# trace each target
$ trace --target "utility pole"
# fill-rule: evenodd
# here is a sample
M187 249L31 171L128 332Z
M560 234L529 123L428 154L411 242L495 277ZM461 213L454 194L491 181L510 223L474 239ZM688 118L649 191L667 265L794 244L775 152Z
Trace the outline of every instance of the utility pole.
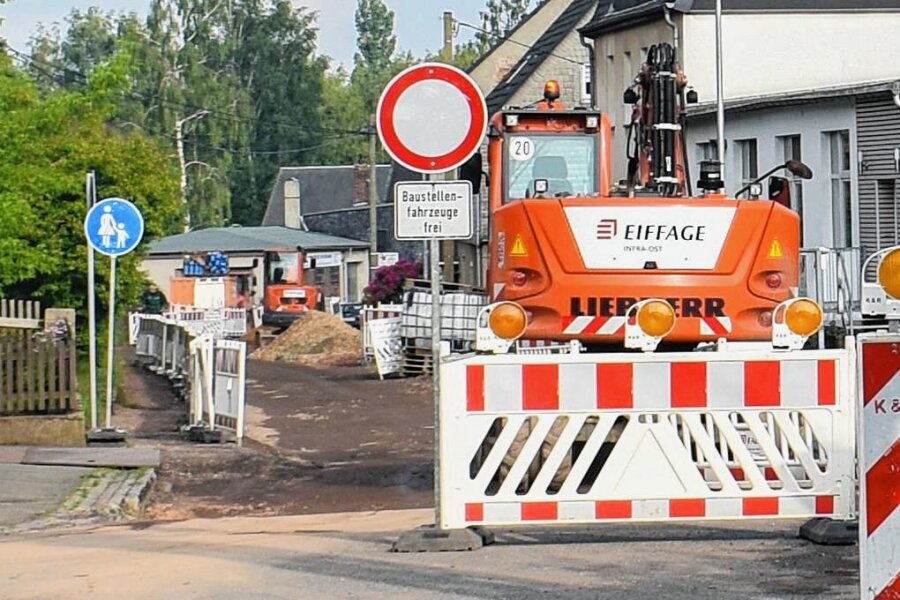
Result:
M176 120L175 125L175 133L177 154L179 162L180 182L180 186L182 205L184 212L184 233L189 232L191 227L191 219L187 201L187 178L184 148L183 129L184 124L195 118L199 118L208 114L208 111L202 110L182 119Z
M377 184L377 140L376 117L374 114L370 116L369 129L369 179L368 183L369 205L369 216L370 226L369 230L370 258L369 265L371 270L375 269L376 257L378 250L378 238L377 233L378 229L377 216L378 191Z
M443 14L443 43L441 55L442 60L446 63L452 63L454 56L453 40L454 26L454 19L452 11L445 11ZM444 240L442 243L442 252L444 261L443 272L443 280L446 282L454 282L454 262L456 250L456 241L452 240ZM452 181L456 178L456 171L451 171L445 174L444 179Z

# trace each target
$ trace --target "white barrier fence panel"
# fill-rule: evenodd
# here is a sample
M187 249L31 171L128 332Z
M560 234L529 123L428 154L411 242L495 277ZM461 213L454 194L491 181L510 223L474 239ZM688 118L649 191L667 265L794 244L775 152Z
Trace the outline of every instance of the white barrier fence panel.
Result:
M403 345L400 333L402 321L400 317L367 320L365 327L367 336L370 340L378 372L382 378L388 374L399 373L402 367L403 357Z
M758 351L650 354L449 357L441 367L440 446L440 514L442 528L532 523L682 520L829 516L844 519L855 516L854 428L853 407L855 352L851 349L794 353Z
M384 304L377 307L364 307L360 312L360 324L363 334L363 345L364 359L370 359L375 357L375 349L368 324L377 320L399 318L403 313L403 305Z
M900 598L900 335L866 334L859 337L860 376L859 399L861 414L859 421L860 521L861 598L883 600Z
M233 430L239 443L243 437L246 381L246 343L237 341L217 339L205 325L211 321L205 319L212 311L205 311L201 314L197 311L181 310L177 312L178 319L157 315L135 315L129 319L135 330L134 341L136 358L153 372L167 377L179 389L183 390L188 403L189 423L194 424L204 423L211 429L221 428ZM247 317L238 314L228 315L219 310L219 316L214 319L218 324L227 323L230 315L234 320ZM231 331L238 331L236 324Z
M239 443L243 436L246 381L246 343L227 340L216 340L214 348L214 381L213 385L214 401L214 416L213 420L216 425L234 431Z

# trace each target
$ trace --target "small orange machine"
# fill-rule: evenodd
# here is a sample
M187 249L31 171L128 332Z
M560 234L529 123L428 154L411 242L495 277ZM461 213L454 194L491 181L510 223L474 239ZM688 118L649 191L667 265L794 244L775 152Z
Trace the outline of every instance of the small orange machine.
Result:
M322 296L318 288L303 284L303 255L297 251L266 252L263 324L285 327L310 310L316 309L321 304Z

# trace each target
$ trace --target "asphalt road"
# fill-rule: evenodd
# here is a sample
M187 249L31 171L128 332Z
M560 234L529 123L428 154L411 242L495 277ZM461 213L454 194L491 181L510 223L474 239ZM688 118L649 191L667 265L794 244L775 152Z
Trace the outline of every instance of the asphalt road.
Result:
M222 599L317 598L440 599L474 598L697 599L735 600L788 598L849 599L857 597L857 555L855 547L819 547L796 538L797 522L753 522L674 526L634 525L498 532L498 543L479 551L463 553L395 554L389 548L399 531L430 521L431 511L416 509L404 511L290 517L217 519L111 527L87 531L1 539L0 544L0 596L10 599L97 598L211 598Z

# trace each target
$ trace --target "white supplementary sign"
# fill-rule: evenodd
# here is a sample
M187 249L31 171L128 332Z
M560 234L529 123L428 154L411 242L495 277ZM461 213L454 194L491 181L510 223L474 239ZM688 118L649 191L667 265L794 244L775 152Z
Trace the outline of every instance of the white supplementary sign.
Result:
M727 207L649 206L617 207L566 207L565 213L586 267L592 269L644 269L651 261L659 269L708 270L715 268L734 218L736 208Z
M432 239L466 239L472 236L472 184L461 180L451 182L407 182L397 183L395 187L395 235L397 239L419 240Z
M399 253L395 252L382 252L376 254L377 266L390 266L396 264L399 260Z
M340 266L342 262L342 257L340 252L332 252L330 253L313 253L305 255L304 265L304 269L312 268L312 262L315 261L315 268L322 268Z

